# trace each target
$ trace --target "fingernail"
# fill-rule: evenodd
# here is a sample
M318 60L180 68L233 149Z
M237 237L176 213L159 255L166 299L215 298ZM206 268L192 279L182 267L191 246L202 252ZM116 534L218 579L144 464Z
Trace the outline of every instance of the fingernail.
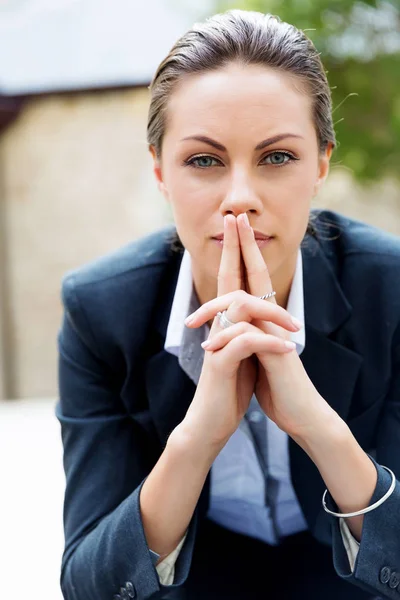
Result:
M243 218L244 222L247 227L250 227L249 219L248 218L247 213L243 213Z
M284 345L287 349L294 350L296 348L296 344L294 342L290 341L286 341L285 340Z
M303 328L303 323L294 317L291 317L291 320L294 326L299 330Z
M186 318L184 322L186 324L184 325L189 325L194 321L194 317L192 313L191 315L190 315Z
M201 344L201 345L203 349L204 349L208 348L211 344L211 342L207 340L205 341Z

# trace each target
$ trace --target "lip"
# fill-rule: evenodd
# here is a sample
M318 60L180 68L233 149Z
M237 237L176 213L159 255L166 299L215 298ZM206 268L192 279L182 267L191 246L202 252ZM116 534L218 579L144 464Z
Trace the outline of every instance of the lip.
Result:
M268 240L273 238L273 236L270 236L263 233L257 230L253 230L255 237L256 240ZM212 239L219 240L223 240L224 238L224 233L222 232L214 236L212 236Z
M274 239L274 236L269 236L257 230L253 230L256 242L259 248L261 248L265 246L271 241ZM221 248L223 245L224 235L223 231L215 236L212 237L213 242L214 240Z
M263 248L264 247L274 240L273 236L269 237L263 236L265 237L261 238L256 237L256 242L259 248ZM219 245L218 246L222 247L224 243L223 236L221 237L223 238L215 237L211 238L213 242L214 242Z

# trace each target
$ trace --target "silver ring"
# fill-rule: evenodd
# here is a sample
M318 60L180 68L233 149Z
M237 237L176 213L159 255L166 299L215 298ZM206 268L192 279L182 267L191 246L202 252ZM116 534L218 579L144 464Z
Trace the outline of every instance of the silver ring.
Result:
M272 297L276 295L276 291L273 291L269 293L260 297L259 298L263 300L267 300Z
M235 325L235 323L231 322L226 315L227 311L227 310L222 311L224 312L218 312L217 315L219 319L219 324L220 322L221 327L225 329L226 328Z

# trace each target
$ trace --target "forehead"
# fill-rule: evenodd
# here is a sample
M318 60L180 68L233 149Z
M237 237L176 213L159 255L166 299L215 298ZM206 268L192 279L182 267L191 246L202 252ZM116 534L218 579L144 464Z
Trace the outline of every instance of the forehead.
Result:
M271 131L277 131L284 127L295 133L304 134L313 129L311 106L311 100L305 89L304 84L287 73L257 65L231 65L214 71L187 76L181 81L170 97L168 104L166 133L183 135L193 133L193 129L204 128L216 132L232 129L232 124L260 134L261 128Z

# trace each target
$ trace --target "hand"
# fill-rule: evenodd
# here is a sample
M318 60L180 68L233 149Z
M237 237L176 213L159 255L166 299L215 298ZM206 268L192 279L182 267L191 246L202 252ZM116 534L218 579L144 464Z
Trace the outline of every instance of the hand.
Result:
M217 445L223 445L237 428L247 409L255 387L257 372L253 348L244 333L218 352L206 353L201 374L194 398L180 427L180 431L189 431L191 435L196 435ZM235 217L228 215L224 221L224 241L218 277L218 296L214 301L226 309L227 299L235 295L248 296L245 291L239 291L243 285L240 244ZM262 335L258 334L259 349L268 349L268 353L280 353L288 351L283 341L273 336ZM285 325L290 322L285 311L278 306L274 307L258 300L262 307L271 308L269 318ZM209 338L210 341L227 331L221 329L218 317L214 319ZM207 317L202 319L202 324L214 318L219 308L207 312ZM196 326L201 325L198 318Z
M237 220L241 248L250 294L237 293L234 300L232 294L208 302L193 314L194 318L190 326L200 326L221 310L229 309L228 318L237 324L220 332L211 340L206 350L212 354L217 354L240 338L247 332L246 344L258 357L259 367L255 387L257 399L262 409L280 428L293 437L305 436L309 428L315 427L334 411L318 393L308 376L296 352L273 354L267 346L261 347L263 338L286 341L290 338L289 314L276 304L275 299L265 301L257 298L273 290L267 266L255 240L253 231L248 224L247 215L239 215ZM278 312L282 310L287 317L286 325L282 314ZM282 316L282 320L278 318L278 313ZM292 325L292 330L298 330Z

